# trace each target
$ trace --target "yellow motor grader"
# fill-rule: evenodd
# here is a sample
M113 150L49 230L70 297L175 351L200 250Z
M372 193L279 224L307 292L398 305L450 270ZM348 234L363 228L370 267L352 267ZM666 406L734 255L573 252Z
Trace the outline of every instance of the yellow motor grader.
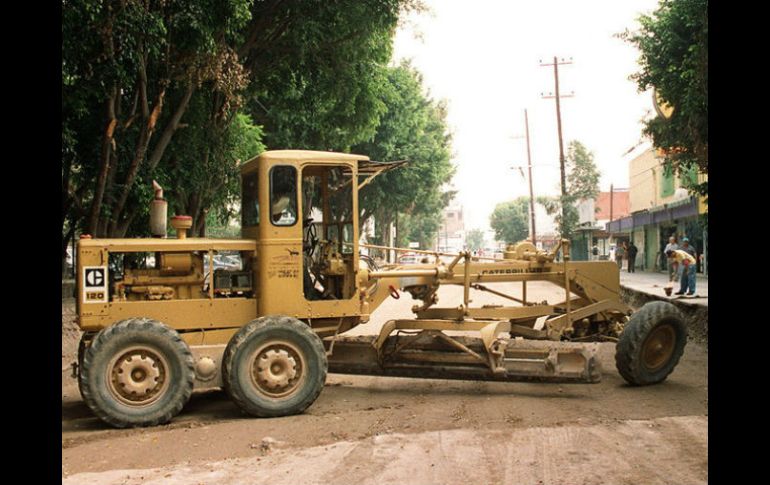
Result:
M401 166L404 162L382 163L357 154L287 150L266 152L242 165L242 240L186 237L193 220L182 215L170 219L178 237L166 238L165 203L158 185L150 214L154 238L112 239L80 238L77 251L77 316L83 333L76 367L81 396L98 417L116 427L157 425L168 421L181 411L195 389L222 388L244 412L263 418L301 413L313 403L323 388L327 372L390 376L509 381L597 382L602 377L594 342L617 341L616 364L621 375L634 386L662 382L679 362L688 336L682 317L671 303L653 302L634 312L619 299L619 267L608 261L570 262L568 241L547 253L526 242L510 247L501 260L478 258L466 252L454 255L412 250L424 258L420 265L381 264L363 251L400 249L359 244L358 194L377 175ZM351 337L343 333L369 321L371 314L388 298L399 298L403 291L416 300L413 319L387 321L377 335ZM544 281L563 288L563 300L551 303L527 299L527 282ZM462 285L464 299L439 307L437 292L441 285ZM470 290L488 292L503 303L474 307ZM519 282L522 290L516 296L500 289L500 282ZM237 264L223 264L223 258L236 255ZM555 261L560 248L563 260Z

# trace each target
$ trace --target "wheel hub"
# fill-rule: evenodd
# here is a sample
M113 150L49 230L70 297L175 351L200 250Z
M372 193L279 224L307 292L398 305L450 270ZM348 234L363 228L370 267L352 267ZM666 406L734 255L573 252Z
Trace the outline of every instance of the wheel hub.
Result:
M285 397L295 392L299 387L298 385L303 376L304 363L300 351L290 343L281 341L268 344L257 350L254 354L251 377L258 391L272 398Z
M276 350L272 349L262 353L256 363L258 379L263 385L269 389L276 391L284 390L297 375L296 362L294 358L290 356L286 350Z
M657 370L667 363L673 354L676 340L676 334L674 328L670 325L660 325L651 332L644 343L642 352L644 365L651 370Z
M116 359L111 367L110 389L115 396L125 403L135 405L145 405L155 400L166 387L166 363L159 355L147 349L131 349Z

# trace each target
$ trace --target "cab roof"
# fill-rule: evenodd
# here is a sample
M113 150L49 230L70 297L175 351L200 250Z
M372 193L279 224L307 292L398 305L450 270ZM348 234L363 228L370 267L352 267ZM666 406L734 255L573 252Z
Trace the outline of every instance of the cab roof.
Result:
M365 155L335 152L304 150L272 150L266 151L244 163L241 167L241 173L247 173L253 171L260 162L264 163L268 161L306 161L329 162L339 161L350 162L357 162L359 176L370 176L379 174L401 166L407 161L387 162L379 162L371 160Z
M347 153L304 150L273 150L264 152L257 157L266 160L274 160L323 161L368 161L369 157L365 155L351 154Z

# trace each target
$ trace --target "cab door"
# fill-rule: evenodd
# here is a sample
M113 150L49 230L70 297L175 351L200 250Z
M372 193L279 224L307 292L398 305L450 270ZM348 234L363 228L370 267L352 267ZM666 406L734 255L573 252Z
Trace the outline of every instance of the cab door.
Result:
M290 162L277 162L263 164L259 169L260 179L266 181L266 190L261 190L259 195L261 211L258 246L260 272L259 277L259 313L263 315L287 315L299 318L308 311L300 297L302 290L301 268L302 264L302 224L300 219L298 166Z
M309 304L311 316L316 318L350 316L360 313L357 276L358 264L358 235L356 166L350 163L308 163L302 166L301 176L302 194L301 201L304 226L303 265L303 297Z

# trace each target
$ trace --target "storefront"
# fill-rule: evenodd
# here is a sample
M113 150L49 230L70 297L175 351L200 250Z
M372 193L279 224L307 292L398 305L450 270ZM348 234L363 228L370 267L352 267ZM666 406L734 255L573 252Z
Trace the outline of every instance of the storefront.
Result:
M666 266L665 257L663 253L669 237L673 235L677 237L677 241L681 243L682 237L688 237L690 246L695 247L698 264L698 272L703 272L707 267L707 234L700 221L698 200L694 197L684 199L647 210L636 212L627 217L607 223L607 231L618 241L628 240L632 237L639 250L637 257L637 268L646 271L663 271Z

